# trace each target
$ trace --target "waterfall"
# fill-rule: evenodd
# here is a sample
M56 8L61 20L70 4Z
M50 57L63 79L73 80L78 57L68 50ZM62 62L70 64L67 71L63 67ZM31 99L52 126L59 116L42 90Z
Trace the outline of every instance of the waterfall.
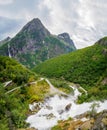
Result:
M10 45L8 43L8 56L11 58L12 57L10 51Z

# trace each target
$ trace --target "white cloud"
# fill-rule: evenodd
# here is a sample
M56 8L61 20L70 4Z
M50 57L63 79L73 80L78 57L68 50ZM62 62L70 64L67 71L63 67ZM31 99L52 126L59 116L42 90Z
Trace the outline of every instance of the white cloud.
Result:
M12 0L0 0L0 5L3 5L10 4L14 1Z
M14 36L19 29L19 26L20 28L23 22L22 20L9 19L9 18L4 17L0 17L0 39L5 38L8 36Z
M0 16L11 18L13 18L17 20L22 19L22 24L20 27L24 25L27 22L36 17L40 18L43 23L53 34L58 34L64 32L68 32L71 36L72 38L75 42L77 47L80 48L85 47L91 45L99 39L104 36L107 35L107 9L107 0L59 0L32 0L32 2L29 0L0 0Z

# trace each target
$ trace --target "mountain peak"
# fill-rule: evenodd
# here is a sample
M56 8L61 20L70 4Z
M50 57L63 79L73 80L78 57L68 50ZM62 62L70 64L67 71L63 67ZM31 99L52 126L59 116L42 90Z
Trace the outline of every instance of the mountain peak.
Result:
M27 66L28 67L32 67L50 58L57 56L61 54L67 53L75 50L75 47L71 44L71 40L67 42L66 41L65 39L62 39L57 36L52 35L45 27L42 23L39 18L34 18L24 26L18 34L13 38L7 42L6 41L5 46L1 46L4 44L1 44L0 50L0 54L3 55L11 56L19 61L23 64ZM69 38L70 40L70 37Z
M70 44L68 45L72 45L75 51L76 48L74 44L73 40L71 40L69 33L65 32L63 33L62 33L58 35L59 39L63 40L68 43Z
M39 18L34 18L27 24L36 25L37 28L38 24L40 26L44 26Z
M25 33L30 34L28 33L33 34L31 33L35 34L33 33L37 34L38 30L40 35L42 34L44 36L50 35L50 33L45 27L42 23L39 18L35 18L33 19L29 22L22 28L21 32L27 32Z
M38 18L34 18L30 21L33 22L40 22L42 21Z
M68 33L66 32L62 33L57 36L64 38L68 38L67 39L69 38L70 40L70 37Z

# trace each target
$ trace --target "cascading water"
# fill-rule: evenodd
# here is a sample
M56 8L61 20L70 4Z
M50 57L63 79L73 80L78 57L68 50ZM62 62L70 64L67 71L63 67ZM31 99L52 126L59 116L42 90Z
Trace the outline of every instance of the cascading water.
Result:
M12 57L10 51L10 45L8 43L8 56L11 58Z
M90 103L76 104L75 101L77 99L78 95L82 94L78 91L78 89L76 88L71 86L74 90L74 95L70 95L67 97L63 95L56 94L53 96L45 99L44 103L39 103L40 110L36 113L35 114L28 117L27 122L29 122L31 127L34 127L38 129L39 130L49 130L55 125L56 125L58 120L65 120L69 118L70 117L75 117L75 116L83 113L89 110L90 110L90 106L94 103L92 102ZM100 106L98 109L98 112L103 110L107 108L107 101L106 101L102 103L100 102L98 102ZM36 108L37 103L33 103L35 104L30 105L30 109L33 110L35 106ZM49 81L48 81L50 85L51 85Z

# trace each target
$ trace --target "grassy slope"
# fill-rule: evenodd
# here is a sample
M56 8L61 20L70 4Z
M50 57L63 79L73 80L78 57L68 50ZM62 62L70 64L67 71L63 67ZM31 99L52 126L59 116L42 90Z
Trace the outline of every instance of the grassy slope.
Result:
M95 99L107 98L107 94L106 96L107 90L107 80L106 82L107 74L107 46L105 45L96 44L93 46L89 47L64 55L51 59L45 62L34 68L34 71L40 74L44 75L48 77L52 77L63 78L69 81L79 84L87 90L89 94L88 94L87 98L84 94L82 97L80 102L84 101L85 100L89 101Z

